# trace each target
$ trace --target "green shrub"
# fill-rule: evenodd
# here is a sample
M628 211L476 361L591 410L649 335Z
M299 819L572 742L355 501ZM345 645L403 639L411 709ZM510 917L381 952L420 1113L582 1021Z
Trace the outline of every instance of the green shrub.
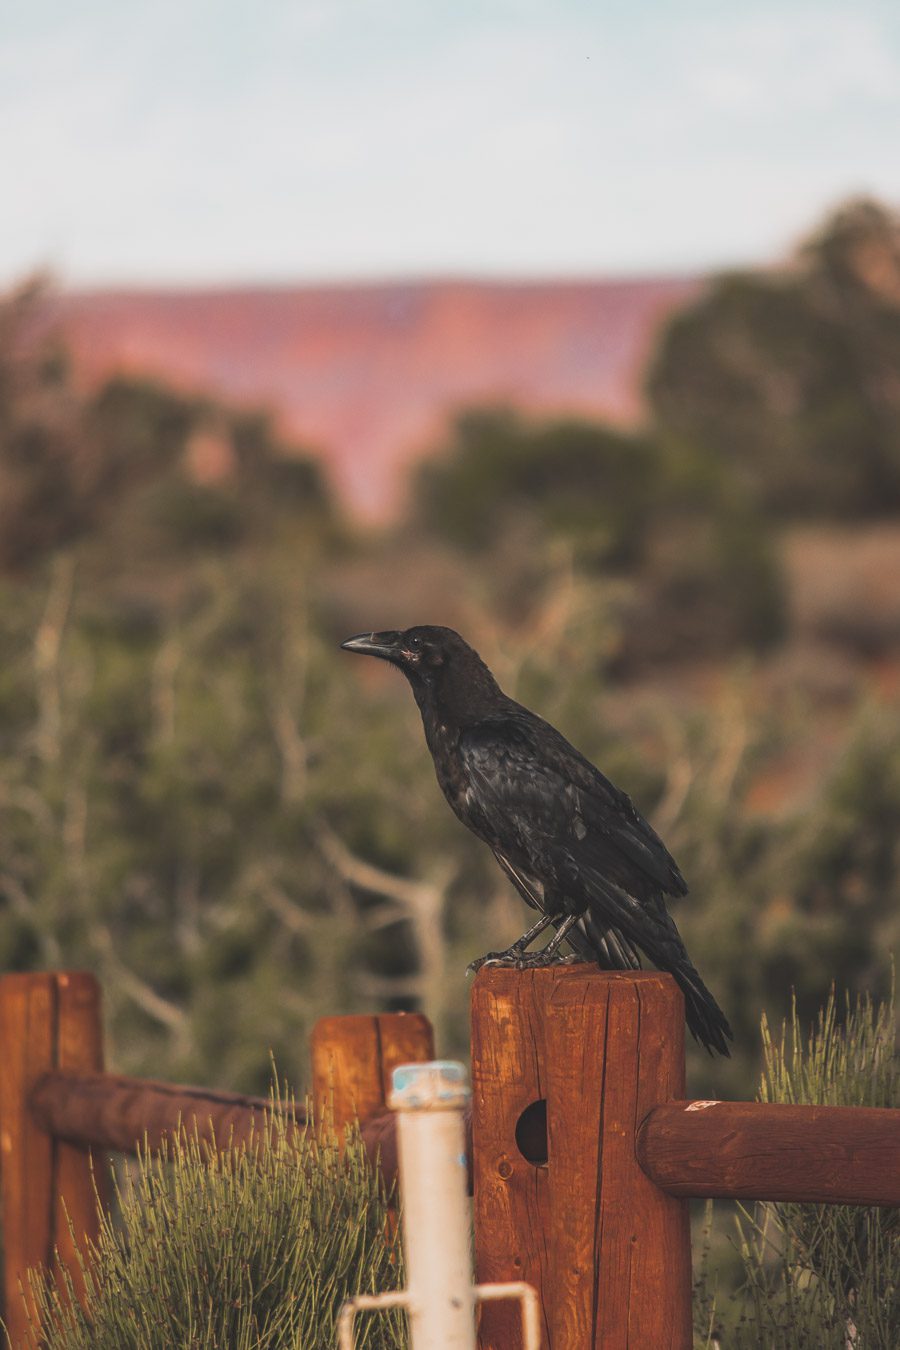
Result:
M117 1188L118 1218L104 1216L99 1238L83 1268L88 1293L84 1309L44 1271L30 1274L45 1331L28 1342L38 1350L187 1350L334 1350L339 1309L349 1295L395 1288L402 1278L398 1244L391 1243L386 1194L370 1168L358 1136L339 1154L332 1135L322 1127L298 1127L292 1112L275 1111L263 1124L256 1142L215 1155L194 1137L182 1134L165 1153L140 1157ZM405 1344L400 1313L360 1317L356 1337L357 1346L385 1350Z
M475 553L490 551L507 532L529 526L538 538L569 540L586 568L629 566L641 557L649 523L665 506L672 492L661 447L645 436L573 418L532 421L506 408L477 408L458 415L443 454L420 469L415 482L417 520L429 531Z
M736 1230L744 1280L730 1308L716 1309L706 1262L702 1270L696 1306L697 1326L705 1345L720 1310L732 1324L723 1341L735 1350L764 1347L768 1350L894 1350L900 1325L900 1224L897 1209L774 1203L759 1206L754 1214L739 1206ZM867 996L852 1006L848 998L842 1020L833 991L808 1038L804 1040L796 1010L778 1041L773 1040L765 1016L762 1023L764 1067L758 1098L763 1101L841 1106L900 1107L900 1059L896 1051L893 997L877 1004Z
M896 514L900 504L900 398L892 375L900 358L900 215L871 201L849 202L829 218L786 267L773 271L724 274L714 278L697 301L675 314L664 332L646 380L657 436L713 456L770 517L860 519Z

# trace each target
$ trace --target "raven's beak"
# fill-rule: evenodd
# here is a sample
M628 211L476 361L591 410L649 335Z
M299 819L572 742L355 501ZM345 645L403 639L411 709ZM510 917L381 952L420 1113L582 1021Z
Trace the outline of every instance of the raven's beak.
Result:
M398 655L401 634L397 631L386 631L362 634L352 637L341 643L342 649L357 653L366 654L388 660L394 660Z

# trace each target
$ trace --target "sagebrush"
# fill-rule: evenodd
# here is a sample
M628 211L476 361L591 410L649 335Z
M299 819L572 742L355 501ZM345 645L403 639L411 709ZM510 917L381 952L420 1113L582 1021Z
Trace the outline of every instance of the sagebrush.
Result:
M702 1345L710 1344L720 1323L720 1343L728 1350L895 1350L900 1336L900 1223L897 1209L805 1204L773 1203L750 1209L737 1207L736 1242L742 1274L741 1286L731 1299L717 1301L707 1248L696 1299L696 1329ZM804 1037L796 1009L776 1040L764 1016L762 1023L764 1064L758 1099L770 1102L897 1108L900 1104L900 1057L897 1052L893 996L879 1003L867 996L841 1005L833 990L810 1033Z
M162 1153L141 1155L116 1185L116 1205L102 1217L99 1237L80 1266L87 1292L83 1306L74 1298L71 1275L60 1286L47 1271L31 1272L30 1280L43 1329L28 1339L29 1350L248 1350L333 1350L340 1305L351 1294L392 1289L402 1282L402 1259L384 1187L369 1163L358 1134L352 1134L342 1152L327 1125L305 1125L294 1110L276 1102L254 1138L241 1147L216 1152L183 1131ZM366 1350L393 1350L405 1345L401 1313L359 1317L355 1343Z

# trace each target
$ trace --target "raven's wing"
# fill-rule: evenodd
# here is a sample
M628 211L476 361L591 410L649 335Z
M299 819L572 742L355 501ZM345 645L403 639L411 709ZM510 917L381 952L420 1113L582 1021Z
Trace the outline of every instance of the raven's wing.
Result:
M686 884L671 855L628 798L548 724L514 704L514 711L504 717L483 721L463 733L459 747L466 786L459 812L480 836L520 874L541 880L543 908L579 913L582 921L569 936L575 949L622 968L639 964L635 947L640 947L660 969L670 971L683 991L689 1028L701 1043L726 1055L732 1033L724 1016L692 964L662 898L666 894L686 894Z
M466 821L491 845L498 863L530 906L546 911L585 908L567 940L578 954L611 969L640 969L641 961L636 946L610 918L600 899L599 888L576 885L568 901L549 856L550 850L567 842L580 852L591 850L588 821L598 834L593 843L603 855L597 862L608 875L618 875L625 889L616 895L617 903L635 904L632 894L649 890L656 895L677 869L658 838L635 811L630 800L581 757L548 725L529 714L499 723L484 723L464 734L460 746L468 786L465 804ZM617 827L623 835L626 849L617 851L614 841ZM586 793L573 780L587 777L593 792ZM639 865L648 854L652 873ZM653 843L667 862L652 856ZM647 841L640 839L641 825L650 837Z
M521 868L517 867L498 849L493 848L494 855L500 867L529 906L542 912L544 911L544 890L543 883L538 879L525 875Z
M522 868L525 859L532 863L526 870L547 885L546 865L561 846L570 853L570 862L578 861L639 901L649 900L663 894L685 895L687 888L678 867L658 836L634 807L629 797L615 786L548 724L526 711L479 724L463 733L459 747L466 778L465 809L467 821L504 859L501 866Z

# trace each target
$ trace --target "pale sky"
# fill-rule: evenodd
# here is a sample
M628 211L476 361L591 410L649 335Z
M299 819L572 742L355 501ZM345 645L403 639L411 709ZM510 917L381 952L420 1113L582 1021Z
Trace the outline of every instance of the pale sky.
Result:
M559 275L686 271L775 258L842 197L866 192L900 206L900 4L895 0L705 0L255 0L0 0L0 285L47 266L66 284L264 282L434 274Z

